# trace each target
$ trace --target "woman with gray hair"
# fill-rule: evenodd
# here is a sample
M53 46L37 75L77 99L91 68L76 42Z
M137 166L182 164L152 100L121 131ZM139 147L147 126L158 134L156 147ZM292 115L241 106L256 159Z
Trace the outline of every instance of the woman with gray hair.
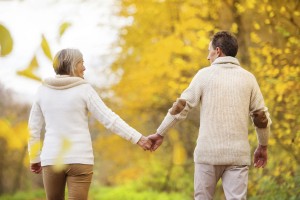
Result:
M84 75L85 67L83 63L83 57L80 51L76 49L63 49L57 53L54 59L53 65L56 75L54 78L48 78L44 80L42 85L38 90L35 101L32 106L28 123L30 134L28 144L28 148L30 157L31 169L32 173L38 173L42 172L45 191L48 200L57 200L64 199L65 189L67 183L69 199L86 200L88 196L88 192L92 177L94 160L91 138L88 126L88 110L100 122L108 129L117 134L123 138L141 146L145 150L149 150L152 144L150 140L131 127L107 107L93 88L84 79ZM40 134L45 123L45 135L41 152L40 150ZM65 166L59 170L57 167L62 165Z

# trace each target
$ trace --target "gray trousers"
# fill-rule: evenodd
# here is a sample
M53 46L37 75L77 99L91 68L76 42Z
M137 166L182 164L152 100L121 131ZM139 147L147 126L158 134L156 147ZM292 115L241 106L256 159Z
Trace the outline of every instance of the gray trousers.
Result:
M222 179L222 184L226 199L227 200L246 200L247 196L247 192L248 176L249 167L244 165L242 166L220 165L213 165L201 164L195 163L194 186L194 196L195 200L212 200L214 195L216 185L220 178Z

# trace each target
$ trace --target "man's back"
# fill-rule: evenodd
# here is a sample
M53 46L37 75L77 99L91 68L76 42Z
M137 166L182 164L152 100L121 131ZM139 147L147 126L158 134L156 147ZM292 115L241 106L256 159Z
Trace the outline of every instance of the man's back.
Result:
M195 162L217 165L250 165L250 148L248 140L248 133L249 111L251 100L256 83L255 79L252 74L240 67L237 59L230 57L222 57L217 59L211 66L202 71L200 69L199 73L203 73L199 77L200 96L198 97L201 105L200 118L200 125L199 136L197 142L197 146L195 150Z
M208 47L208 54L207 58L210 62L211 66L198 71L189 86L173 104L160 126L158 128L156 133L148 137L155 142L153 149L154 151L162 144L164 134L178 122L186 118L190 110L201 105L200 124L199 136L197 140L197 145L194 154L195 167L194 182L194 196L195 200L208 199L213 199L216 185L219 179L221 178L226 199L247 199L247 190L248 174L250 162L250 148L248 140L248 119L250 114L256 131L258 142L258 146L254 153L254 166L259 168L265 166L267 162L267 148L271 122L267 107L265 107L263 98L256 80L253 75L240 67L238 61L235 57L238 51L238 43L236 37L227 31L221 31L213 35Z

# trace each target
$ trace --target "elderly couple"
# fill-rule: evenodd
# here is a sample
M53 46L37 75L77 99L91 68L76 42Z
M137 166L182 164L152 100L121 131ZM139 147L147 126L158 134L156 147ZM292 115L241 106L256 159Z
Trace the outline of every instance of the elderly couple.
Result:
M238 50L237 40L230 32L220 31L213 36L209 44L207 57L211 65L198 71L187 88L169 110L155 134L145 137L125 122L107 107L92 87L83 77L85 68L82 54L77 49L63 49L56 54L53 64L56 76L44 80L38 91L30 113L29 122L29 148L31 171L35 173L42 172L45 191L48 200L60 200L64 198L66 184L68 188L69 199L84 200L88 199L88 193L93 173L93 167L94 161L92 145L88 124L88 111L108 129L125 139L137 144L145 150L155 151L163 142L163 138L167 131L178 122L186 118L190 110L201 106L199 135L194 153L195 170L194 175L194 199L199 200L213 199L216 184L221 178L226 199L247 199L248 170L251 164L250 153L250 146L248 140L248 122L250 117L255 127L258 140L258 145L254 153L254 167L264 167L267 162L267 146L271 121L258 84L255 78L252 74L241 67L239 62L235 57ZM45 123L45 135L41 152L39 147L41 131ZM63 170L54 170L58 157L65 166ZM62 151L65 142L72 144L66 151Z

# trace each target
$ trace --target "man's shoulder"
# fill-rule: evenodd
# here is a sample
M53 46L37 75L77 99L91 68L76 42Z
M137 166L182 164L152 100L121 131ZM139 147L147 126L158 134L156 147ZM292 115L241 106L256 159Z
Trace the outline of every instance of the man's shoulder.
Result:
M242 67L239 67L240 72L244 74L244 75L250 77L248 78L256 79L254 74L251 72Z
M205 66L207 67L203 67L199 69L196 73L194 77L195 78L199 79L199 78L204 76L209 73L211 73L208 71L212 70L210 68L210 66Z
M206 67L202 67L202 68L198 70L197 74L198 74L201 73L199 74L204 73L210 73L208 72L212 71L213 68L210 66L204 66Z

